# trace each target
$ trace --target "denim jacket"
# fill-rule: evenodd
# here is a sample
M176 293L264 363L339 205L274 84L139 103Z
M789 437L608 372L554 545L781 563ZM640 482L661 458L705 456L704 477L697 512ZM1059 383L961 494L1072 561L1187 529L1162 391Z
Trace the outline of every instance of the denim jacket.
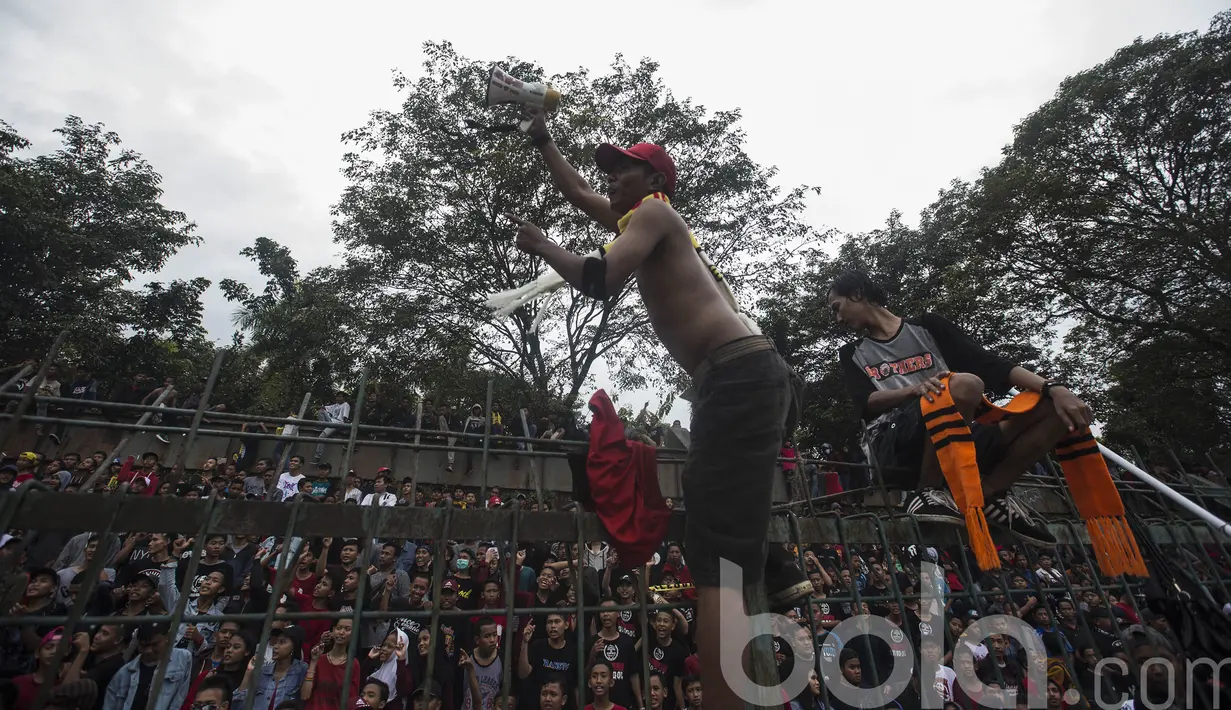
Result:
M280 682L274 678L274 664L265 664L262 668L259 677L254 677L252 682L256 685L253 709L264 710L270 707L276 707L286 700L299 700L301 688L309 666L302 660L294 659L286 675ZM239 690L234 693L230 707L243 707L246 702L248 690Z
M202 659L213 652L214 636L220 623L199 621L194 623L203 638L199 646L183 640L190 624L184 622L176 629L171 641L177 648L186 648ZM160 571L159 592L161 600L167 609L174 609L181 593L176 580L177 565L164 565ZM185 615L223 615L226 598L216 599L208 609L199 609L199 597L188 600L185 609Z
M147 710L179 710L185 701L191 680L192 653L184 649L172 649L165 671L157 699L151 698L146 706ZM140 656L126 664L118 671L107 686L102 710L127 710L132 707L139 686Z

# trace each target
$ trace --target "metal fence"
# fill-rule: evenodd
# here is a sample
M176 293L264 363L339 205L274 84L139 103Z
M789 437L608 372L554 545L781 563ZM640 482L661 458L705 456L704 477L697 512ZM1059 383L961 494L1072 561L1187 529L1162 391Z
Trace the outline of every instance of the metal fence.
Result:
M219 499L215 491L205 500L129 496L123 486L111 495L87 495L134 431L184 434L189 442L213 431L202 426L221 363L217 358L196 411L103 403L96 406L141 415L136 421L93 423L127 433L78 495L56 493L35 480L0 498L0 530L94 532L103 536L150 531L186 534L194 539L185 580L195 575L208 533L275 536L285 541L326 537L359 539L361 562L370 560L377 540L414 540L433 547L436 561L443 561L453 540L492 540L501 548L504 630L502 644L504 709L512 689L517 619L547 612L543 607L515 608L515 551L522 542L569 542L586 551L588 542L607 537L596 517L586 512L528 512L519 507L497 510L316 505L299 496L291 503ZM904 574L888 574L888 595L866 595L854 584L842 595L813 600L803 608L812 647L812 663L831 659L833 644L817 613L819 604L896 604L900 609L922 598L921 579L910 575L912 564L928 557L928 547L949 553L964 590L950 593L940 619L950 646L957 647L945 614L956 601L981 610L986 600L1011 590L1005 568L991 574L1000 589L980 589L980 573L963 553L964 539L956 529L923 525L894 509L895 492L886 488L879 471L844 462L811 461L796 458L796 499L777 507L768 539L790 545L806 569L805 547L815 544L841 545L847 566L857 549ZM81 590L66 615L29 617L4 613L0 627L61 625L70 631L106 624L167 623L173 634L181 623L235 621L260 627L257 657L269 642L274 622L346 618L354 620L342 689L348 688L363 622L403 618L426 620L431 637L425 678L434 679L442 619L476 615L474 610L384 611L372 607L367 575L361 573L353 612L279 613L277 601L287 592L295 562L285 553L270 583L272 600L262 613L188 615L186 592L167 613L140 618L84 615L106 561L100 554L90 561ZM1231 600L1231 550L1225 537L1133 480L1119 480L1118 484L1153 568L1165 564L1181 567L1213 598ZM1018 492L1045 512L1060 543L1054 551L1059 570L1097 569L1063 479L1054 465L1043 475L1027 476ZM360 425L367 379L366 372L360 382L341 471L346 471L360 433L385 431L414 436L412 441L363 442L372 446L481 452L485 495L488 457L495 442L521 443L524 447L500 452L534 461L564 453L535 451L538 440L492 435L490 417L480 445L462 446L427 441L441 431ZM578 588L576 604L558 609L576 618L576 688L586 689L588 621L601 611L632 611L638 615L642 640L649 640L649 612L686 607L684 603L654 603L644 574L637 587L636 605L601 606ZM1036 578L1030 592L1057 617L1058 599L1094 592L1109 608L1113 592L1138 611L1145 580L1101 577L1095 572L1087 583L1046 585ZM867 485L837 496L814 496L800 477L810 463L829 470L843 467L866 472ZM76 400L36 398L31 387L3 417L5 444L23 425L77 422L59 417L30 415L31 406L79 404ZM1231 505L1231 490L1192 482L1182 471L1172 487L1206 507ZM305 425L304 421L212 412L211 420ZM154 413L192 417L187 427L154 426L149 421ZM646 705L649 697L649 643L641 643L641 679ZM440 599L446 564L434 563L430 599ZM318 444L317 437L252 433L252 438ZM173 647L166 645L150 696L157 697ZM667 539L683 539L684 512L673 517ZM16 553L0 558L0 579L11 579ZM55 673L71 649L66 642L56 649L51 672ZM839 679L823 669L821 697L829 708L827 687ZM1030 570L1039 568L1035 550L1022 545ZM1071 653L1063 658L1071 678L1080 677ZM50 695L50 684L43 684L34 707L41 707ZM764 637L754 647L753 656L770 654ZM659 455L675 461L685 452L665 449ZM884 669L868 668L875 686ZM56 352L55 348L37 372L45 373ZM249 692L244 710L252 710L255 693ZM1086 615L1079 618L1086 634L1092 633ZM845 504L840 512L827 507L837 500ZM27 533L16 552L36 536ZM1121 635L1120 623L1112 616L1115 634ZM1111 698L1112 680L1102 678ZM914 589L899 584L913 578ZM349 703L344 689L341 710Z

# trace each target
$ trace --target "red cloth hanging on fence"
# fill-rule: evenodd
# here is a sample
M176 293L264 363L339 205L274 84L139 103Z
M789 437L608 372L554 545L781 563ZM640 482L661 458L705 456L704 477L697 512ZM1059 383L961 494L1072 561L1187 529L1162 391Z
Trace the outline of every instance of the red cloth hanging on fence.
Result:
M625 439L625 427L606 392L599 389L588 402L593 416L590 428L590 444L585 457L570 457L578 499L586 509L596 513L607 532L624 568L640 567L650 559L666 536L670 514L659 486L655 447Z

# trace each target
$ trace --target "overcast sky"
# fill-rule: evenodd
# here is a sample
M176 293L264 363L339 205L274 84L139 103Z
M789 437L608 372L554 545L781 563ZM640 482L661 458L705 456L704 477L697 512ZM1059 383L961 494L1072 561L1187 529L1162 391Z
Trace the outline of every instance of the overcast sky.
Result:
M1051 96L1063 77L1093 66L1136 37L1204 28L1223 5L1209 0L1096 0L1071 2L786 2L719 0L633 4L472 2L451 5L422 2L76 2L11 0L0 3L0 114L41 152L58 147L51 131L70 113L118 132L127 146L144 154L164 177L164 205L187 212L205 242L180 252L154 280L202 275L260 283L254 267L236 253L261 235L288 245L305 270L339 260L331 239L329 209L342 191L340 134L365 122L368 112L400 105L389 79L394 68L417 77L424 40L449 40L467 57L495 60L511 54L540 62L551 74L583 66L601 72L619 52L632 62L646 55L659 62L668 87L712 109L742 108L750 153L760 163L779 166L781 185L810 184L824 189L808 209L811 222L848 231L872 230L896 207L912 220L952 178L974 178L981 167L995 162L1015 123ZM214 286L207 295L206 325L215 339L229 338L231 309ZM622 400L636 406L654 394L626 393ZM688 409L681 402L671 414L686 421Z

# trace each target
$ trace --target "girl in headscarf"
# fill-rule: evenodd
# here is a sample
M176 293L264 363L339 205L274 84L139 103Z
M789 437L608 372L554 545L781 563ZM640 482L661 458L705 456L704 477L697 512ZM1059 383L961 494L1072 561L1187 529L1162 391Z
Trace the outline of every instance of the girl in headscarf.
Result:
M373 648L368 657L378 663L380 667L368 677L382 681L389 689L386 708L403 708L406 699L410 697L414 690L413 679L407 661L407 654L409 639L406 633L400 629L395 628L386 637L381 646Z

